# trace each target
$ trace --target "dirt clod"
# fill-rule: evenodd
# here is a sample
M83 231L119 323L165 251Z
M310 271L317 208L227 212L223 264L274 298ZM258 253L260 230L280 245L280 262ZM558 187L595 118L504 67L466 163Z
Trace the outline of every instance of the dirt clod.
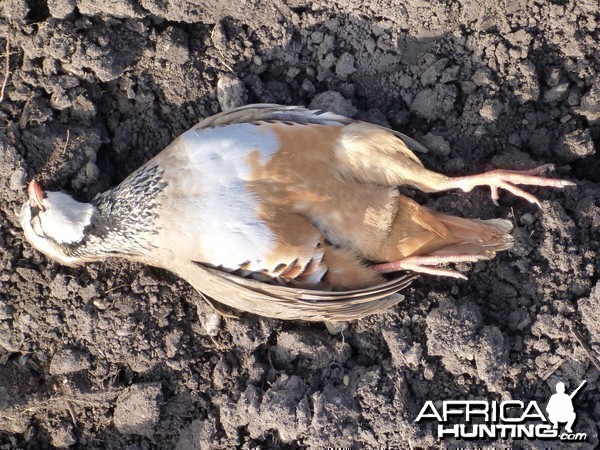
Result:
M155 425L158 423L160 414L159 408L161 396L161 387L160 383L148 383L134 385L128 388L117 398L113 421L116 428L123 434L131 434L153 438L155 431Z
M90 365L89 357L85 353L72 349L61 349L53 356L50 364L49 373L52 375L62 375L89 369Z

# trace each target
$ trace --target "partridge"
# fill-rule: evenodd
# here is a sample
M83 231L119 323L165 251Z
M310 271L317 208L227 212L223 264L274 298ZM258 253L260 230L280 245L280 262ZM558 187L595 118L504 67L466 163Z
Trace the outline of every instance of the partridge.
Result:
M269 104L248 105L207 118L174 140L168 147L125 179L120 185L95 197L90 203L80 202L63 192L44 192L34 180L28 186L29 199L23 206L20 219L26 239L37 249L61 264L73 266L110 257L119 257L170 270L188 282L217 308L224 304L239 310L277 318L331 321L357 319L395 304L402 297L394 294L407 286L420 273L465 279L464 275L442 266L456 262L485 260L512 246L511 223L504 219L484 220L461 218L429 210L398 192L397 187L405 184L429 193L457 189L467 192L478 186L490 186L493 202L497 201L499 188L539 205L537 198L516 186L526 185L562 188L574 183L539 176L552 165L545 165L529 170L496 170L478 175L451 177L426 169L414 153L427 150L406 135L389 129L326 112Z

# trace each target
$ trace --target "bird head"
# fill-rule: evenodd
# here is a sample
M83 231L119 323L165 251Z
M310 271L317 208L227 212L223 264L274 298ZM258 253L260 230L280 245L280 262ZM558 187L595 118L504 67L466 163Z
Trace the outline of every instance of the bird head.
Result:
M61 192L43 192L39 185L33 179L28 186L29 200L21 207L20 222L27 240L33 247L59 263L69 266L76 266L85 261L74 255L73 249L84 240L86 229L90 224L95 207L91 204L78 202L69 195Z

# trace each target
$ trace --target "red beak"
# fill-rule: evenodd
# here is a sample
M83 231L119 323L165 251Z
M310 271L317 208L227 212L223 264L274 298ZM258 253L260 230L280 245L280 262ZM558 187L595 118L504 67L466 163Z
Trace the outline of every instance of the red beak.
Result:
M30 204L33 206L37 206L40 210L44 211L45 209L42 204L43 196L43 192L39 185L38 185L34 179L28 184L28 192Z

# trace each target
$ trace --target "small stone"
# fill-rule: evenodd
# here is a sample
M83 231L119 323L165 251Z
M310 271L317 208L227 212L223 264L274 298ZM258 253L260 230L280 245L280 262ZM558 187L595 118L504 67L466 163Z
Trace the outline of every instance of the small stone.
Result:
M89 369L91 365L89 360L89 356L85 353L74 349L64 348L56 352L52 358L50 365L49 371L51 375L64 375Z
M435 369L429 365L425 367L423 375L426 380L430 381L434 379L435 377Z
M94 306L100 310L105 310L109 308L111 303L108 299L102 298L98 298L93 301Z
M259 67L262 66L263 62L262 58L258 55L254 55L252 58L252 62L255 66Z
M103 48L107 46L108 45L110 41L108 37L109 36L103 35L99 36L98 35L97 41L98 45Z
M569 114L563 114L565 115L561 116L560 121L562 124L569 122L572 118L573 117Z
M225 74L218 79L217 86L217 98L223 112L235 108L244 104L245 92L244 84L239 78L232 74Z
M534 223L535 219L534 215L530 213L526 213L522 215L519 220L522 225L527 226L528 226Z
M208 314L203 322L203 326L205 330L207 335L212 336L216 336L220 331L222 327L221 325L222 319L222 315L215 312L211 312L213 313Z
M56 90L51 96L50 100L50 104L54 109L63 110L72 107L72 100L69 96L67 92L63 90Z
M331 335L337 335L341 333L347 329L349 325L349 322L343 321L338 321L334 322L330 321L325 321L324 323L328 331Z
M117 398L113 422L118 431L123 434L132 434L152 438L155 432L155 426L158 422L160 415L159 405L162 396L160 383L147 383L145 384L136 384L125 389L121 395Z

